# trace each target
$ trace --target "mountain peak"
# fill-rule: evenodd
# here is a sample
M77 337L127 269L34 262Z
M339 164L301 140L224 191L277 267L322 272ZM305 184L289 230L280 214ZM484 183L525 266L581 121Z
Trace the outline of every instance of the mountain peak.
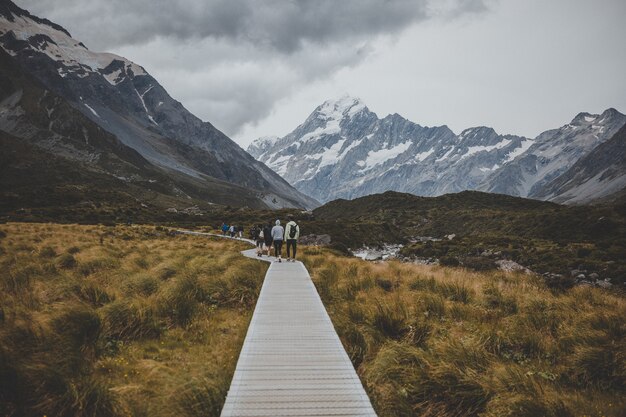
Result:
M609 108L600 114L591 114L587 112L582 112L576 115L570 124L574 125L587 124L593 123L598 125L606 123L616 118L625 118L626 116L618 111L614 108Z
M587 112L581 112L575 116L571 123L572 124L590 123L595 121L600 116L597 114L591 114Z
M493 128L484 126L474 127L468 128L462 131L460 135L458 136L460 141L463 141L468 139L472 139L478 137L484 138L487 137L497 136L497 134Z
M363 102L358 98L347 95L326 101L315 110L317 117L322 118L326 120L331 119L340 120L346 116L350 117L358 113L367 108Z
M6 19L10 22L15 22L15 17L21 17L30 19L39 24L45 25L51 28L64 33L69 37L72 35L64 28L58 24L54 23L47 19L38 17L33 15L26 10L20 8L16 4L9 0L5 0L0 3L0 17L4 17Z

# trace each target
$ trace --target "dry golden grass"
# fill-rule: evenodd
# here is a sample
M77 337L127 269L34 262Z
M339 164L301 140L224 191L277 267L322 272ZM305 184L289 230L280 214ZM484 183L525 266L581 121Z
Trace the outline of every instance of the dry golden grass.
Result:
M11 223L0 226L0 416L108 416L129 415L138 416L219 415L266 268L265 264L243 258L238 252L247 247L240 243L188 236L170 236L163 229L150 227L117 227Z
M466 270L388 262L376 264L342 257L324 249L304 248L301 258L307 266L343 342L380 416L625 416L626 352L626 303L624 299L596 288L578 287L561 294L555 294L545 287L540 278L519 274L470 272Z

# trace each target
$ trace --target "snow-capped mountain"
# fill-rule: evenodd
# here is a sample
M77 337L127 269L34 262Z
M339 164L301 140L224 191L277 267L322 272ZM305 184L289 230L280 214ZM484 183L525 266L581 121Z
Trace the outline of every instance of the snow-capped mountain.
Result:
M581 114L563 128L546 132L533 139L511 135L501 135L488 127L469 128L457 135L446 126L424 127L395 114L379 119L361 100L347 96L336 100L330 100L317 107L304 123L283 138L261 138L250 145L247 151L273 169L301 191L323 202L339 198L352 198L391 190L411 193L424 196L433 196L466 190L482 190L521 196L533 196L541 187L569 169L579 158L610 137L626 122L626 117L612 108L601 115Z
M476 188L490 174L528 148L533 142L523 137L497 134L492 128L480 127L468 129L457 135L446 126L425 127L393 114L381 119L367 108L360 99L343 97L337 100L327 101L316 109L303 124L282 139L263 139L255 142L247 149L250 153L280 174L297 188L321 201L328 201L338 198L351 198L391 190L408 192L420 195L436 195Z
M20 65L23 72L33 76L46 89L62 98L94 123L117 138L122 144L134 150L152 164L167 173L193 182L209 180L246 188L256 193L260 207L315 207L317 202L297 191L270 169L253 158L225 135L209 123L201 121L170 96L161 85L140 66L115 54L92 52L63 28L47 20L36 17L7 0L0 2L0 47ZM0 128L10 134L28 139L32 139L18 124L4 121ZM219 202L217 196L205 195L207 201ZM9 106L5 101L6 111L20 112L17 108ZM55 108L49 108L50 115Z
M557 129L549 130L541 134L534 140L534 144L513 161L492 174L481 186L482 190L492 192L535 198L548 198L548 194L544 193L544 187L567 171L582 157L586 155L599 145L612 137L626 122L626 116L613 109L609 109L599 115L586 113L580 113L569 123ZM558 195L552 195L549 199L556 199Z

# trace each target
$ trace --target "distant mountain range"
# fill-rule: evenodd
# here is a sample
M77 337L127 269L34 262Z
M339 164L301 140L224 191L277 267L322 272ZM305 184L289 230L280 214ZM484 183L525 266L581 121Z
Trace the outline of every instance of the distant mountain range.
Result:
M301 191L323 202L339 198L348 199L393 190L424 196L434 196L467 190L478 190L569 203L585 203L605 197L626 187L625 169L624 134L614 136L626 122L626 116L611 108L599 115L580 113L568 124L541 134L534 139L511 135L501 135L488 127L469 128L457 135L446 126L424 127L395 114L380 118L359 99L348 97L322 103L299 127L283 138L271 137L259 138L248 147L248 152L267 165Z
M19 153L31 149L41 159L64 160L53 166L73 166L72 172L90 171L84 178L99 178L100 186L148 206L159 200L175 206L199 203L271 208L293 207L310 208L317 206L318 202L296 190L272 170L252 157L210 123L201 121L168 95L164 88L139 65L116 55L91 51L59 25L31 14L7 0L1 0L0 5L0 128L4 152L12 152L17 157L7 161L1 193L4 203L15 201L15 205L24 203L21 195L6 178L24 171L24 166L15 166L15 161L24 159ZM48 183L47 193L59 193L73 185L76 177L66 171L50 171L41 181ZM34 175L39 162L29 159ZM149 194L154 196L149 201L144 197Z

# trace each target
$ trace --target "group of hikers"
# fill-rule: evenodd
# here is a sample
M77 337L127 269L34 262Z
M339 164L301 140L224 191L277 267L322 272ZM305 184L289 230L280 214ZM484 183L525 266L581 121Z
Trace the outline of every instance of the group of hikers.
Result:
M265 254L271 257L271 249L274 248L274 255L277 259L277 262L282 262L282 254L283 242L286 242L286 262L295 262L297 248L297 244L300 234L300 228L291 215L289 215L287 224L283 227L280 220L276 220L273 226L269 223L262 225L260 224L253 227L250 231L250 237L256 244L257 252L257 256L261 257ZM243 227L230 225L223 223L221 229L224 236L237 237L242 238L243 231Z
M223 223L220 229L221 229L223 235L225 236L229 236L232 238L236 237L242 238L244 229L243 226L229 225L225 223Z

